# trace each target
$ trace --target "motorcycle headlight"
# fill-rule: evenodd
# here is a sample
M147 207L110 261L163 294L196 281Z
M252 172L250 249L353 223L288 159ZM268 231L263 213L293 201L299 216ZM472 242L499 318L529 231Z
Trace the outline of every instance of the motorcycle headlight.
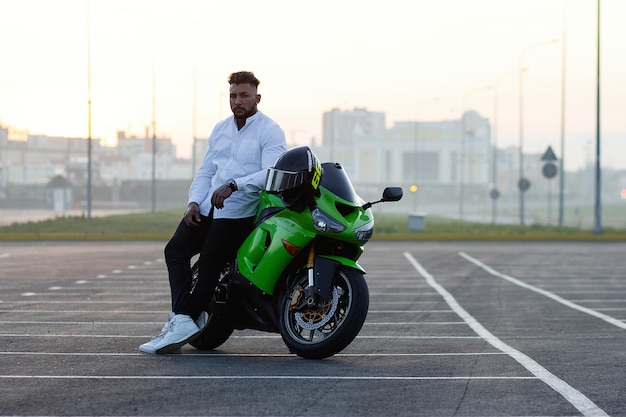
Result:
M362 243L369 241L373 234L373 230L374 222L373 220L355 229L355 235L357 240Z
M316 208L311 211L314 226L318 231L325 232L330 232L339 233L344 231L346 227L326 213L318 208Z

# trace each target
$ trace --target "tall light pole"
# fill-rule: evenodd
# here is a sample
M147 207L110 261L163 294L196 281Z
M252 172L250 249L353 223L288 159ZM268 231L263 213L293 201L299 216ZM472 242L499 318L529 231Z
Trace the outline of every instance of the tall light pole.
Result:
M466 99L472 94L492 89L491 85L487 85L487 86L468 91L463 97L461 118L460 123L460 160L459 179L460 183L459 192L459 219L463 220L464 215L465 183L465 161L466 157L465 153L466 149L466 145L465 136L466 136L465 117Z
M192 100L192 137L192 170L191 177L193 181L196 171L196 148L197 126L197 106L196 79L197 75L195 62L194 61L193 72Z
M562 63L561 68L562 72L561 79L561 107L560 138L559 184L559 203L558 226L563 228L564 222L564 198L565 168L564 160L565 152L565 120L566 98L566 65L567 61L566 57L567 49L567 7L572 0L568 0L564 6L562 30Z
M199 140L197 130L197 107L198 109L197 100L197 85L198 75L208 74L210 71L198 71L194 59L192 81L192 139L192 168L191 179L195 178L198 155L197 144ZM223 98L223 92L220 92L219 95L220 119L222 119L222 113L221 102Z
M152 71L152 161L151 198L152 202L151 207L151 211L154 213L156 210L156 146L157 148L156 139L156 109L155 86L155 61L154 38L153 41L153 48Z
M523 129L523 81L524 55L530 50L543 46L553 44L558 42L558 38L552 40L529 46L521 51L519 63L519 180L518 185L520 201L520 206L519 210L520 222L521 226L525 224L524 217L524 194L528 189L530 185L529 181L524 176L524 165L523 144L524 140Z
M87 75L88 107L88 138L87 151L88 155L87 170L87 218L91 219L92 203L92 130L91 107L91 44L90 3L88 0L87 7Z
M596 71L597 75L596 96L596 176L595 186L594 223L593 234L602 234L603 232L601 222L601 168L600 137L600 68L600 27L600 0L597 0L597 62Z
M521 71L526 71L526 68L521 68L501 74L497 77L494 83L494 98L493 121L493 126L491 135L492 141L492 172L491 176L492 188L490 192L490 196L492 200L492 224L496 224L497 201L500 196L500 192L498 188L498 151L497 147L498 135L498 92L499 82L504 78L508 76L517 74Z
M413 163L413 183L411 186L410 191L416 195L413 199L413 211L415 212L417 209L417 194L419 190L419 186L417 184L418 180L419 150L420 130L419 121L419 111L422 105L426 104L426 103L439 101L439 97L434 97L424 101L416 105L415 118L413 133L414 141L413 148L414 146L414 155L415 155Z

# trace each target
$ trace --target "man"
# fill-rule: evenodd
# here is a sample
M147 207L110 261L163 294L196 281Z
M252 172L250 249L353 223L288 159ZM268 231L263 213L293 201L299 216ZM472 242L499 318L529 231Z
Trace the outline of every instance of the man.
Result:
M208 139L208 149L189 189L189 201L184 217L165 248L165 256L171 289L172 311L158 336L140 346L139 350L148 353L172 353L194 338L200 329L195 321L200 317L215 286L224 263L233 257L246 236L251 232L259 200L259 192L263 187L267 170L287 148L284 132L278 124L256 108L262 97L257 91L260 82L253 73L244 71L231 74L229 78L230 90L230 105L233 115L217 124ZM191 295L191 257L200 252L197 283Z

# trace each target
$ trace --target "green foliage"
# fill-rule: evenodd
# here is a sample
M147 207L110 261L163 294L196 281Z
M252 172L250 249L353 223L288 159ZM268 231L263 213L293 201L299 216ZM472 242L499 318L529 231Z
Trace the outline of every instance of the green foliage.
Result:
M374 239L439 240L482 240L486 239L503 240L569 240L586 239L609 240L626 240L626 230L605 228L602 235L594 235L588 230L578 228L535 225L522 226L518 225L493 225L452 219L428 215L425 219L424 231L412 231L409 227L408 215L404 213L377 213L375 217L375 228ZM58 239L91 240L104 239L113 240L124 239L135 240L168 239L182 219L181 210L172 210L153 213L149 212L113 215L104 217L68 216L36 222L18 223L0 227L0 240L49 240Z
M160 238L167 237L172 234L182 218L182 213L179 209L170 211L123 214L88 218L84 216L64 216L36 222L16 223L6 226L0 227L0 239L14 238L18 239L30 236L44 238L64 238L81 237L89 239L108 238Z
M561 239L587 239L626 240L626 230L610 228L604 228L602 235L592 236L591 231L579 228L538 225L496 225L432 216L426 216L424 231L413 231L409 229L408 215L404 213L396 213L394 214L378 214L375 218L375 236L386 235L390 237L421 240L436 239L473 239L477 240L490 239L501 239L505 240L514 239L536 239L540 240Z

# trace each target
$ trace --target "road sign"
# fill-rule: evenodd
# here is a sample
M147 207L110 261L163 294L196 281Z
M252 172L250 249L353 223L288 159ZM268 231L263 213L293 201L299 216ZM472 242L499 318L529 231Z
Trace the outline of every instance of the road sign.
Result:
M542 172L545 178L550 179L556 176L558 170L555 164L551 162L547 162L543 167Z
M551 147L549 145L547 149L541 158L542 161L557 161L557 158L554 152Z
M518 187L520 191L527 191L530 187L530 181L525 178L523 178L518 181Z

